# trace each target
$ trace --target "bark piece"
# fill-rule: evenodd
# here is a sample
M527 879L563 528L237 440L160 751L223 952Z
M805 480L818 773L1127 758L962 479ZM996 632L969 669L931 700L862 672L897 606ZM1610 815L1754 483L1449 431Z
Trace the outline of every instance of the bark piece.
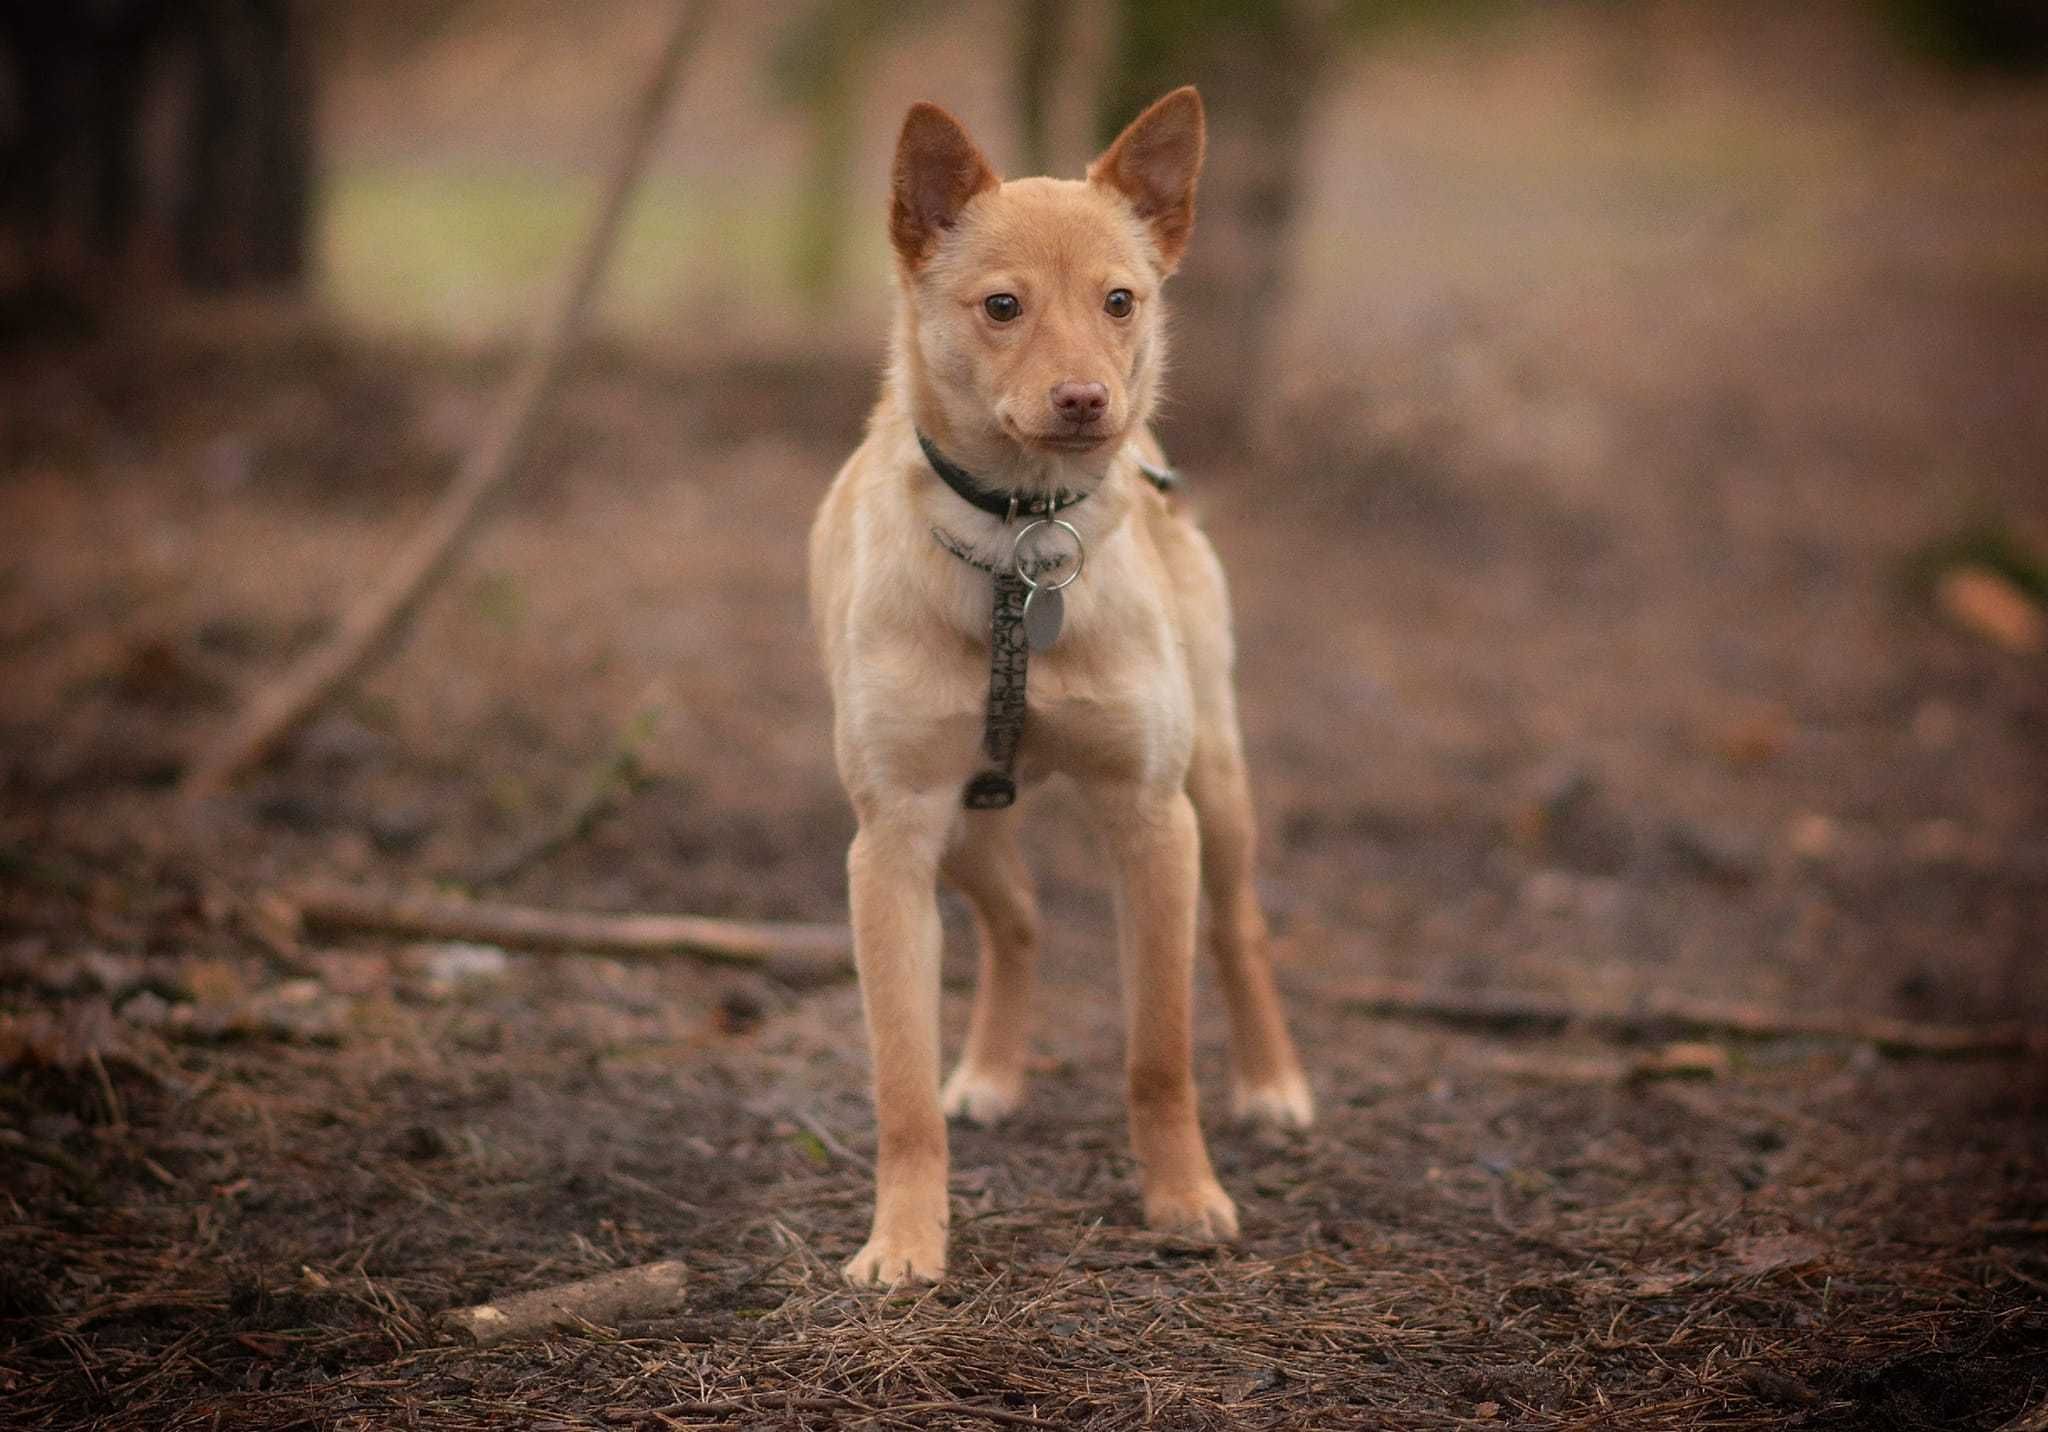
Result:
M665 1261L607 1273L575 1282L448 1311L442 1317L443 1324L481 1346L540 1336L555 1330L657 1317L675 1309L683 1302L687 1274L682 1262Z

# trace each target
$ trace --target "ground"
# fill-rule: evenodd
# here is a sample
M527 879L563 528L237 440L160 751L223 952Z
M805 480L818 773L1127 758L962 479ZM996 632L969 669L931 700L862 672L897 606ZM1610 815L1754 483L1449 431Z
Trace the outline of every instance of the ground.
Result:
M1379 275L1289 331L1291 381L1254 452L1183 455L1239 604L1243 702L1286 995L1322 1110L1312 1133L1264 1134L1224 1122L1219 1013L1205 989L1199 1069L1218 1172L1243 1210L1243 1239L1219 1248L1144 1234L1123 1129L1106 898L1073 800L1034 797L1030 839L1049 924L1036 1083L1012 1125L955 1131L951 1271L936 1292L856 1295L836 1273L866 1230L872 1132L856 989L675 957L638 962L288 931L267 895L311 876L400 890L439 881L537 905L838 920L849 819L830 770L825 695L803 621L802 528L873 392L875 343L743 356L598 343L574 373L523 483L409 635L279 760L191 818L166 799L181 760L367 584L487 414L506 356L367 336L300 310L191 314L15 343L0 365L0 1239L0 1423L27 1428L619 1426L2039 1427L2048 1399L2048 975L2048 667L1939 616L1925 578L1960 552L2015 570L2048 539L2038 456L2048 445L2041 102L2030 92L1929 101L1913 126L1838 107L1740 147L1710 104L1637 116L1671 188L1646 194L1568 104L1501 150L1474 137L1500 117L1457 96L1551 94L1591 62L1564 44L1448 85L1435 58L1364 74L1376 189L1412 201L1353 230ZM1877 1041L1804 1035L1671 1044L1682 1030L1377 1015L1368 977L1610 1008L1678 998L1815 1018L2032 1031L2034 1050L1935 1060ZM442 1309L664 1256L691 1270L678 1316L481 1351L440 1331ZM624 742L636 776L575 839L500 878L491 868L550 825ZM946 1032L956 1047L968 1000L969 932L950 905ZM1831 187L1791 221L1772 187L1810 171ZM1302 283L1347 269L1310 243Z

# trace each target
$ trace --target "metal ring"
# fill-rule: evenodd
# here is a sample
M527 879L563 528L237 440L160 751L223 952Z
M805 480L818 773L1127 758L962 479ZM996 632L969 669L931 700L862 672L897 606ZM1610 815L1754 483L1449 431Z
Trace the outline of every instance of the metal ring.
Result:
M1077 529L1066 520L1055 517L1047 517L1033 521L1018 531L1013 541L1010 556L1010 564L1014 573L1032 590L1060 591L1079 578L1085 565L1085 546ZM1021 546L1025 538L1039 526L1051 526L1063 529L1074 539L1076 550L1073 570L1060 581L1049 583L1041 582L1027 572L1020 558Z

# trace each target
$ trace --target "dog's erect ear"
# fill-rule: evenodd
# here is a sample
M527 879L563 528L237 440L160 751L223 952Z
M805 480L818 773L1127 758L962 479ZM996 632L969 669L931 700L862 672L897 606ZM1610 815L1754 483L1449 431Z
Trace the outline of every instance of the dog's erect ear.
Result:
M1148 226L1160 250L1167 273L1178 265L1192 231L1196 185L1205 150L1205 125L1203 104L1194 86L1184 86L1162 97L1135 119L1087 171L1090 182L1112 188L1124 196Z
M1001 181L959 122L943 109L928 103L916 103L907 114L894 159L890 232L893 245L907 267L914 270L929 258L945 231L956 223L963 208L974 196L996 187Z

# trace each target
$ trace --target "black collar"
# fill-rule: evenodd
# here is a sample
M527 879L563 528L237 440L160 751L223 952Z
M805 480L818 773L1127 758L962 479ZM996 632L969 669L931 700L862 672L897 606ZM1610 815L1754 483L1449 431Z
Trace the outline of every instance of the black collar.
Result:
M919 430L916 435L921 448L932 468L954 493L971 505L998 518L1009 519L1016 516L1047 516L1054 508L1064 510L1086 499L1087 493L1073 493L1062 490L1049 497L1045 494L1026 495L1015 491L985 487L941 453L928 437Z

